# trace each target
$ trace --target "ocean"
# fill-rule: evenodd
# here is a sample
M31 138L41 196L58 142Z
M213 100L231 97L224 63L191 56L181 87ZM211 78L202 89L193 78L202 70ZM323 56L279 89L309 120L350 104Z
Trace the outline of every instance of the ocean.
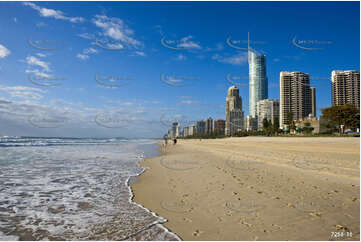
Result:
M28 137L0 137L0 240L181 240L177 236L169 231L162 225L166 220L132 201L132 192L129 185L145 169L138 165L144 158L158 155L156 141L148 139L136 139L132 140L120 139L36 138Z

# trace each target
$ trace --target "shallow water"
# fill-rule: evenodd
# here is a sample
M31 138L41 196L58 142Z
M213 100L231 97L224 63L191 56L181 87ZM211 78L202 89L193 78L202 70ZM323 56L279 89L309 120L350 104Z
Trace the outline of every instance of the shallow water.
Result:
M139 175L144 170L137 164L146 156L155 156L155 140L89 139L64 139L0 138L0 240L10 239L33 240L51 240L55 239L66 240L116 240L133 239L152 240L157 239L178 240L177 236L169 232L161 225L165 220L131 201L132 194L128 185L130 177Z

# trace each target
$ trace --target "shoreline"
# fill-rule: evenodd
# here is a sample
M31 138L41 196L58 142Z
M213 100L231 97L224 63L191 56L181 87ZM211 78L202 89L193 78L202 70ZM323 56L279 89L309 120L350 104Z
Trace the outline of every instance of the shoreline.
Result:
M135 180L131 182L132 179L139 179L139 175L140 177L145 171L149 169L148 167L143 167L139 164L147 159L151 159L158 156L162 155L161 146L158 141L155 145L159 146L159 147L155 149L160 153L156 155L154 154L150 157L142 159L138 164L143 170L139 173L133 176L127 177L129 178L125 181L125 185L128 187L129 195L130 193L129 199L129 203L133 204L143 209L154 216L158 218L162 221L158 221L151 224L147 227L141 230L136 233L129 236L129 237L125 238L125 240L134 240L138 241L140 240L144 240L144 236L146 236L146 233L150 231L152 234L151 230L155 230L155 232L162 233L164 233L163 238L169 241L176 240L181 240L181 239L178 235L171 231L162 224L167 221L167 219L152 211L145 207L141 204L134 201L134 192L131 185L137 182L137 180Z
M161 155L140 162L141 167L148 167L131 186L134 194L133 201L168 220L162 225L184 240L329 240L332 232L344 231L353 233L353 237L341 238L345 240L359 240L359 230L360 185L359 176L359 139L346 138L342 139L322 138L318 137L307 142L294 138L289 140L285 137L248 137L242 138L187 140L179 139L177 145L169 144L166 153L162 152L160 147Z

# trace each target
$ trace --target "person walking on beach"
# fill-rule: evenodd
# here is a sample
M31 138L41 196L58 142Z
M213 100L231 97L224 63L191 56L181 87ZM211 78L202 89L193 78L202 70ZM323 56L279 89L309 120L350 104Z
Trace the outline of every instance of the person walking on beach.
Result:
M165 136L162 138L164 139L163 146L163 150L165 151L167 147L168 139L167 138L169 137Z
M175 137L173 141L175 146L176 142L177 144L177 139Z

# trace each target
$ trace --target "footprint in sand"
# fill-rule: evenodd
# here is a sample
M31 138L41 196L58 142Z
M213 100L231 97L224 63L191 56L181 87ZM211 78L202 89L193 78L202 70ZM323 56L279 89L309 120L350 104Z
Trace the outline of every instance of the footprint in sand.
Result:
M192 222L192 220L188 218L184 218L182 219L186 222L190 222L188 223Z
M193 236L198 236L204 232L202 231L201 231L197 229L197 230L193 232Z
M253 226L253 224L249 223L242 219L240 220L239 220L238 224L243 225L249 228Z

